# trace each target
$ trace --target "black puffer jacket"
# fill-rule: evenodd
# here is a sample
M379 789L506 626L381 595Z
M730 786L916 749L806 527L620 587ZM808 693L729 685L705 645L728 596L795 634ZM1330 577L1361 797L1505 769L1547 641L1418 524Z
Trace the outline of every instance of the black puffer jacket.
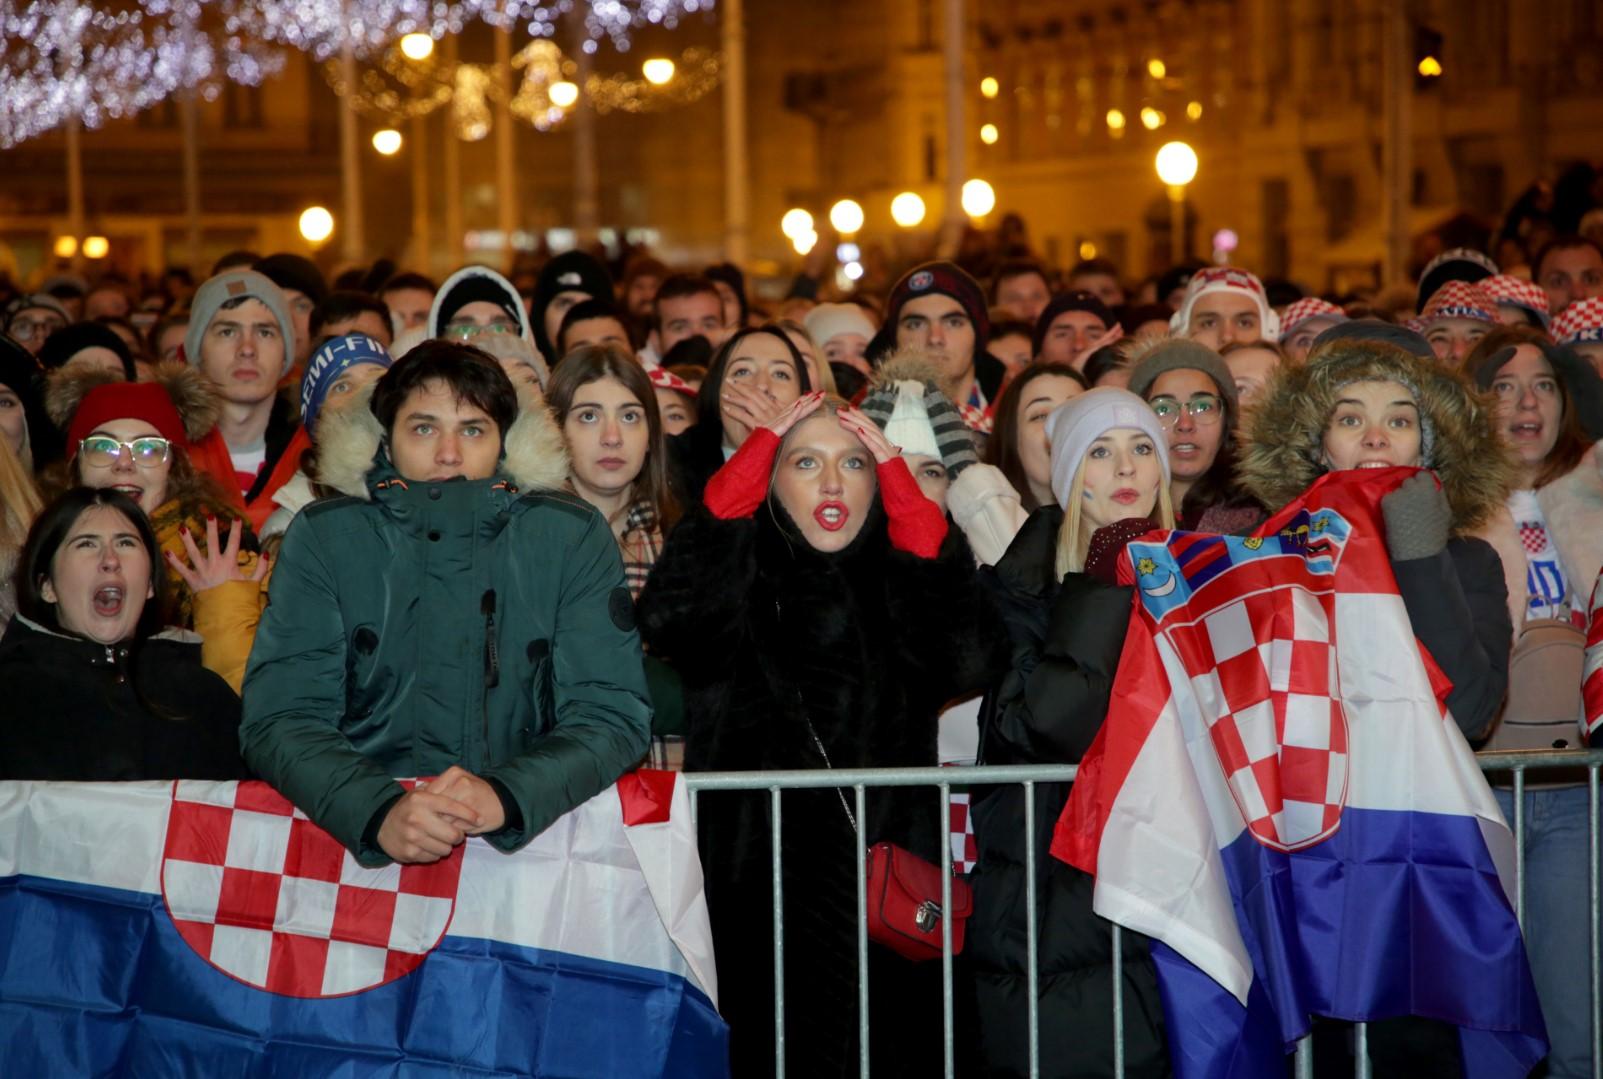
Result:
M684 678L688 770L763 770L825 767L806 722L809 717L833 767L928 766L936 761L937 714L945 702L979 690L1002 669L1004 633L976 577L972 555L958 530L952 528L937 559L922 559L891 549L877 500L860 535L841 553L821 554L805 543L773 500L748 519L721 521L699 507L677 525L640 599L640 630L651 652L673 665ZM782 801L788 1074L814 1077L857 1074L855 836L836 788L789 792ZM699 800L700 847L718 962L722 1012L730 1024L734 1076L772 1073L772 924L769 795L765 792L704 793ZM940 983L939 963L913 964L871 945L870 973L876 1075L939 1075ZM945 833L932 789L895 788L869 794L863 842L894 841L935 862Z
M1092 913L1093 878L1049 855L1052 830L1067 800L1068 784L1041 784L1036 787L1035 833L1025 840L1023 790L1016 786L995 788L977 801L973 811L980 856L972 881L975 911L969 927L967 956L974 972L979 1024L979 1052L985 1076L1028 1075L1025 841L1035 846L1036 868L1041 1075L1069 1077L1113 1075L1111 924ZM994 590L1012 642L1012 668L988 697L982 712L981 764L1078 763L1089 748L1104 719L1130 616L1132 589L1107 585L1082 573L1056 581L1053 570L1055 542L1064 512L1052 505L1034 512L997 565L981 573ZM1146 938L1126 930L1122 948L1126 1075L1134 1079L1169 1074L1157 984Z
M139 643L108 646L40 626L19 615L14 617L0 642L0 698L7 702L0 726L0 780L117 781L184 778L225 780L248 778L239 751L240 700L221 677L201 666L200 645L156 637Z

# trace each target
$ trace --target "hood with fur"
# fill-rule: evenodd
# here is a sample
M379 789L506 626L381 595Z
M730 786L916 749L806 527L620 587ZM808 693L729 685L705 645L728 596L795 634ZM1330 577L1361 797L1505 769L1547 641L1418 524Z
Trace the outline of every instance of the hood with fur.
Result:
M458 270L445 280L436 292L427 323L429 338L441 338L445 328L445 321L442 317L444 307L456 288L463 284L492 288L503 297L508 310L516 315L520 337L532 345L535 341L522 299L516 288L502 275L489 267L478 265L469 265Z
M154 366L152 380L167 391L184 425L186 436L191 444L197 443L215 427L220 415L220 400L214 387L198 369L180 361L166 361ZM51 421L62 430L66 430L84 397L95 387L126 381L119 375L98 369L79 369L63 368L51 373L46 380L44 404Z
M1419 408L1434 430L1431 466L1439 477L1453 511L1455 532L1465 533L1479 527L1504 503L1514 475L1513 459L1497 432L1493 400L1435 362L1380 342L1341 341L1317 350L1305 365L1284 365L1253 410L1239 465L1239 484L1273 511L1288 504L1325 471L1320 462L1323 435L1341 387L1357 381L1396 381L1416 389Z
M321 416L316 454L316 480L346 495L370 500L367 478L374 467L384 432L369 406L376 382L368 384L343 408L327 411ZM569 462L563 437L540 399L520 386L519 414L505 435L500 472L525 491L562 489L568 478Z

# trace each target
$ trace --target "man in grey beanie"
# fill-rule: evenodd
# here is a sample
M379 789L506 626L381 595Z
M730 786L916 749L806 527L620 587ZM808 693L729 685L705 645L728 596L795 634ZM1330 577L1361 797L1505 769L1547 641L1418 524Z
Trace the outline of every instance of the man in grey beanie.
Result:
M261 505L271 512L271 489L267 489L279 460L298 427L291 407L276 393L292 354L295 328L280 290L265 276L252 270L231 270L208 279L194 294L183 356L216 386L223 405L218 427L228 449L248 510Z

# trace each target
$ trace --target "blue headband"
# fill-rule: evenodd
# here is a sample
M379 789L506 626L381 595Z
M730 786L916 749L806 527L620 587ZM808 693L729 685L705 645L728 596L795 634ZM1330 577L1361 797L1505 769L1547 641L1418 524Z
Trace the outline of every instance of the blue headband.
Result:
M391 357L380 342L364 334L351 334L329 340L312 355L302 380L300 398L303 423L309 433L313 432L316 417L336 380L349 368L363 364L372 364L388 370L392 363Z

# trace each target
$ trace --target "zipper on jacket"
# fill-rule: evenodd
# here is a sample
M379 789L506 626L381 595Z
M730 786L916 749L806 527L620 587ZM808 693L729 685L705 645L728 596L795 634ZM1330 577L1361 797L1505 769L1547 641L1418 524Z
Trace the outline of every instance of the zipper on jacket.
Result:
M484 616L485 622L484 688L481 700L481 706L485 761L489 759L489 726L488 703L489 691L499 684L499 660L495 629L496 594L494 589L487 589L481 599L481 612Z

